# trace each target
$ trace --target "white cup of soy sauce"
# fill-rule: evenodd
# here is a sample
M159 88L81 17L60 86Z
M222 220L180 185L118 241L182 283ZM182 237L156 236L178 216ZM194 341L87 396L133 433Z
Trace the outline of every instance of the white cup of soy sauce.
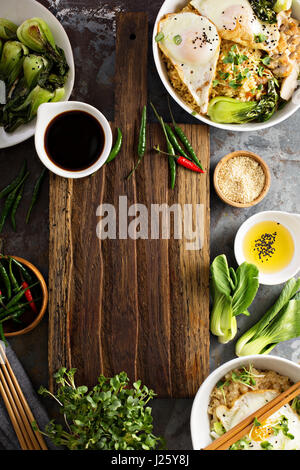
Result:
M35 145L38 156L44 165L52 172L62 177L69 178L80 178L88 176L99 170L108 158L112 145L112 134L110 126L104 115L96 108L86 103L74 101L50 103L41 104L38 109L35 136Z

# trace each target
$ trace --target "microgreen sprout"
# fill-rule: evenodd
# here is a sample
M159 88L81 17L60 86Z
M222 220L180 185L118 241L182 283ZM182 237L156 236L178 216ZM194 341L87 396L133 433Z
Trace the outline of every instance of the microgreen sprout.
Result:
M137 380L130 389L128 375L124 371L111 378L107 378L102 375L98 378L98 384L89 390L86 386L76 386L74 378L76 369L69 370L62 368L55 375L56 382L59 386L56 395L41 387L39 393L43 395L48 395L55 399L61 408L61 412L65 418L66 428L52 420L46 427L44 434L52 440L57 446L64 446L71 450L147 450L161 448L165 445L163 439L153 434L153 419L151 414L152 410L148 403L155 396L154 392Z
M253 367L251 363L248 368L243 367L243 369L237 373L236 372L232 372L232 378L233 382L238 382L246 386L251 389L253 389L256 385L256 380L254 379L259 378L265 376L261 374L255 374L253 371Z

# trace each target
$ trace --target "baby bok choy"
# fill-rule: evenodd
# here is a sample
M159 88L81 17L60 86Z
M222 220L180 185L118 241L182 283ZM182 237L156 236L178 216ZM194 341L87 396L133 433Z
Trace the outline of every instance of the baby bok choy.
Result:
M41 54L43 54L47 57L52 60L57 72L61 76L65 76L69 68L65 58L64 51L56 45L52 32L46 22L40 18L33 18L25 21L18 27L17 32L18 39L30 49Z
M276 87L277 85L275 79L273 80L269 80L267 93L258 101L250 101L244 102L237 99L224 96L217 96L210 101L208 110L208 114L212 121L220 123L231 123L240 124L249 122L256 120L259 122L263 122L269 120L277 109L279 97Z
M4 18L0 18L0 38L6 40L14 39L18 36L16 35L17 29L19 27L12 22L11 21Z
M258 270L256 266L245 262L240 265L236 271L228 266L227 260L225 255L221 255L216 257L211 266L211 294L213 303L211 315L210 328L212 333L218 337L220 343L226 343L233 339L237 332L237 325L236 316L243 314L248 315L248 308L251 304L257 292L259 286L258 275Z
M236 355L241 356L256 354L268 354L278 343L295 338L300 336L300 292L298 292L300 288L300 279L296 280L292 277L285 285L279 297L275 303L256 324L240 337L236 344Z
M6 82L7 87L10 87L15 81L19 75L22 69L24 58L28 55L29 51L25 45L20 42L16 41L8 41L4 43L0 63L0 79Z

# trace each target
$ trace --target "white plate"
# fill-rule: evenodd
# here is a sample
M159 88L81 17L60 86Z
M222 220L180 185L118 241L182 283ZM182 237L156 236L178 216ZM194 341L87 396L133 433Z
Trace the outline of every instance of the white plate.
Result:
M158 73L166 89L176 102L186 111L190 114L193 113L191 109L176 92L170 83L168 77L165 65L162 60L158 45L155 39L157 32L158 23L163 16L169 13L173 13L179 10L188 4L188 0L165 0L157 16L153 32L153 36L152 43L154 59ZM224 124L216 123L204 116L200 115L196 115L195 118L205 123L218 128L234 131L255 131L273 126L287 119L299 109L300 105L300 100L299 97L293 101L292 100L281 110L275 113L269 121L261 123L231 124ZM296 10L300 15L300 11Z
M64 29L60 23L51 12L35 0L0 0L1 2L0 17L9 19L19 26L24 20L34 17L39 17L46 21L52 31L56 44L63 49L65 53L67 62L70 68L65 86L66 93L64 98L65 102L69 99L74 85L75 70L72 49L67 35ZM35 131L36 119L27 124L21 126L12 133L6 133L3 128L0 127L0 149L12 146L24 141L33 136Z

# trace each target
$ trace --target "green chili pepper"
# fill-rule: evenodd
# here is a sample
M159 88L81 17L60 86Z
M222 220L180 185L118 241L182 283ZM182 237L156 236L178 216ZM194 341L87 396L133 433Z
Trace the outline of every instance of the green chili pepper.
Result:
M23 195L24 187L25 184L23 182L23 184L20 188L18 193L13 204L11 211L11 222L13 230L16 231L16 216L17 210L21 201Z
M23 309L24 310L20 310L14 313L9 315L10 316L7 316L0 320L0 324L4 323L5 321L12 320L16 321L24 312L25 314L25 310Z
M138 155L141 159L144 156L146 148L146 134L147 114L147 109L146 105L144 105L142 113L142 118L141 123L139 136L138 151Z
M8 196L5 202L4 207L0 216L0 233L2 232L6 219L13 205L19 189L20 187L24 182L27 178L29 174L29 172L28 171L15 188Z
M171 155L168 159L169 163L170 172L171 184L171 188L174 189L176 180L176 163L175 158L171 157L175 156L175 152L174 148L169 139L165 126L165 124L162 118L158 115L157 111L152 103L151 104L154 112L162 127L166 140L168 152Z
M36 282L30 286L29 286L26 288L21 290L12 298L11 299L6 305L7 309L9 309L13 306L18 303L19 299L20 300L27 290L31 289L35 286L39 284L39 281Z
M15 293L17 293L20 289L21 288L18 283L13 272L12 265L13 258L9 258L9 275L12 286Z
M180 139L183 144L196 164L204 171L204 170L191 144L183 131L178 125L175 121L170 107L170 102L169 104L169 108L171 117L175 132Z
M22 310L26 309L26 307L32 302L26 302L24 303L19 303L13 306L9 309L1 309L0 312L0 320L6 317L7 316ZM35 299L35 301L39 300L41 299Z
M178 154L190 160L191 160L191 158L185 151L181 146L178 141L173 131L170 126L166 123L165 122L165 127L170 141L174 148L175 149L177 150Z
M6 196L10 193L17 187L24 176L26 171L27 166L27 162L25 160L23 164L23 165L17 177L5 188L0 192L0 199Z
M136 164L129 174L127 178L128 180L136 170L138 167L144 156L146 148L146 134L147 114L147 108L145 104L142 112L142 116L140 129L138 147L138 155L139 157Z
M47 170L45 167L42 171L42 172L37 180L34 188L30 206L29 207L26 217L26 224L28 224L31 214L33 208L38 198L38 197L43 180L46 174Z
M1 262L0 263L0 275L4 283L4 284L6 291L7 296L7 300L10 300L11 296L11 283L9 277L5 268Z
M121 149L122 143L123 138L122 133L120 128L117 129L118 135L117 133L117 138L116 142L111 151L106 161L106 163L108 163L112 161L119 153Z
M21 273L24 278L29 284L33 282L33 279L31 275L28 271L24 266L23 264L18 261L14 258L12 258L12 262L18 267Z

